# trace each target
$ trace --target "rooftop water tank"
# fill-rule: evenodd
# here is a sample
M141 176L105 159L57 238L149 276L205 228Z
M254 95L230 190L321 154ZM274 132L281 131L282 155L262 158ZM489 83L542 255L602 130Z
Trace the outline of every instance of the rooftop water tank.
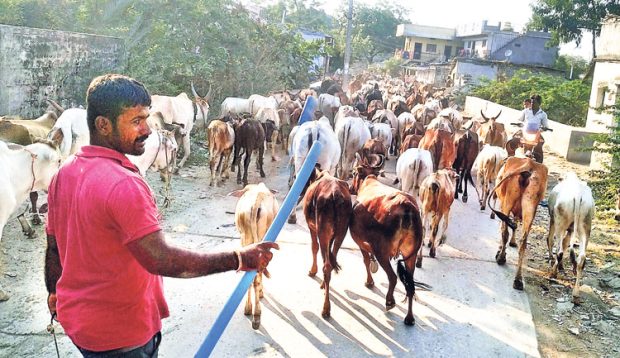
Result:
M512 27L511 22L505 22L501 23L500 31L514 31Z

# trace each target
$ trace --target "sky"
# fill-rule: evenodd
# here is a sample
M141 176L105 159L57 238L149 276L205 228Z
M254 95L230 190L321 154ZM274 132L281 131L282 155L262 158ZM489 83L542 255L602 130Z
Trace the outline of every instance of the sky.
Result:
M531 15L530 0L397 0L392 0L388 2L408 10L410 23L444 27L454 27L459 24L464 24L488 20L490 24L509 21L516 31L520 31L528 21ZM587 34L582 40L581 46L577 49L575 43L560 45L560 53L583 57L589 60L591 56L591 35ZM322 7L327 13L332 15L340 8L348 5L348 0L318 0L323 3ZM370 5L378 5L386 2L378 0L353 0L354 4L359 3Z

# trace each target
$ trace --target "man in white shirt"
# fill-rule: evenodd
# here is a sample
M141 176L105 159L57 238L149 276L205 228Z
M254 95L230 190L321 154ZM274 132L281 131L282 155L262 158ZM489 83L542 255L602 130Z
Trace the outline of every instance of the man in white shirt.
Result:
M547 115L540 107L542 100L541 95L533 95L531 98L531 108L526 108L522 111L521 116L517 119L524 124L523 130L528 133L535 133L543 128L548 128L548 120Z

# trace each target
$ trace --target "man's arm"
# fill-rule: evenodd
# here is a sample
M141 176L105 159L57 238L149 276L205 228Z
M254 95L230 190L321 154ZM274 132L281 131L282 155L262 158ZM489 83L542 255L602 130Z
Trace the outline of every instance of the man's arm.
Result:
M525 113L526 109L522 110L520 116L515 120L522 123L525 123Z
M53 315L56 311L56 284L62 273L62 265L61 265L55 236L51 235L47 235L47 246L45 258L45 265L44 272L46 288L49 294L48 299L48 308Z
M541 126L544 128L549 128L548 118L546 113L543 113L541 120Z
M245 271L257 270L263 271L271 259L273 254L268 250L272 248L278 249L278 245L274 243L263 243L246 246L237 251L210 253L198 253L168 245L165 239L163 232L159 230L127 244L127 246L139 263L148 271L153 274L171 277L185 278L198 277L220 272L239 269Z

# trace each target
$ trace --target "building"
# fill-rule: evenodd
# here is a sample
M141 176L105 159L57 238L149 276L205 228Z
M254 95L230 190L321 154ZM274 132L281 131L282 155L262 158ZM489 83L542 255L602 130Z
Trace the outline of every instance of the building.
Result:
M324 46L334 46L334 40L332 36L321 32L304 29L300 28L298 31L304 40L309 42L316 41L324 42ZM321 71L324 73L329 73L329 67L330 57L327 55L324 56L318 56L313 59L313 66L314 68L310 71Z
M590 107L587 117L586 128L599 132L606 132L610 126L618 125L612 113L600 109L608 106L619 104L620 82L620 40L620 16L610 15L603 20L603 25L597 47L597 56L594 60L594 68L592 76L592 86L589 105Z
M402 57L408 59L415 63L424 63L445 62L454 57L463 47L463 42L456 38L456 29L412 24L402 24L397 26L396 36L401 36L405 38L405 43L402 51L407 53Z
M409 54L413 52L413 57L408 58L419 63L445 62L454 57L460 57L473 58L547 67L552 67L558 55L558 48L547 46L548 42L551 38L551 34L547 32L528 31L523 33L515 32L509 22L499 23L493 26L486 21L460 25L453 29L413 24L402 24L397 27L396 35L405 38L403 50Z
M502 78L510 78L519 70L524 69L534 73L542 73L562 77L565 75L563 71L544 66L515 63L490 59L486 59L463 57L457 57L452 62L452 66L449 72L449 78L448 82L451 87L460 88L470 85L479 84L482 77L491 80Z

